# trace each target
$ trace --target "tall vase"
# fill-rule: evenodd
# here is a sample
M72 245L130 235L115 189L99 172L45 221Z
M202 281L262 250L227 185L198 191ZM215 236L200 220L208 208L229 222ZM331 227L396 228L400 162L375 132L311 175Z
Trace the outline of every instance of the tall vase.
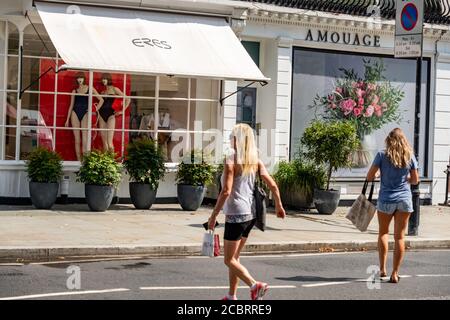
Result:
M360 141L358 149L354 152L352 156L353 168L365 168L371 165L372 162L376 153L377 147L376 140L373 134L365 134Z

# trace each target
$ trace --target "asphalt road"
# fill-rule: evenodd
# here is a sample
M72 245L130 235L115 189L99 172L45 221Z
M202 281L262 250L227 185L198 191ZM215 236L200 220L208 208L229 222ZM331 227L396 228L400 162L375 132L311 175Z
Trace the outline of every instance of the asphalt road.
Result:
M206 299L219 300L226 293L227 279L227 270L220 258L191 257L191 258L121 260L88 262L64 262L48 264L13 265L0 264L0 300L5 298L20 299L145 299L202 300ZM271 287L265 300L288 299L442 299L450 300L450 251L428 251L408 252L401 273L402 278L399 284L371 281L372 273L369 266L377 265L377 253L375 252L243 257L242 261L256 278L268 282ZM238 294L239 299L249 299L249 290L243 285ZM389 264L393 260L390 253Z

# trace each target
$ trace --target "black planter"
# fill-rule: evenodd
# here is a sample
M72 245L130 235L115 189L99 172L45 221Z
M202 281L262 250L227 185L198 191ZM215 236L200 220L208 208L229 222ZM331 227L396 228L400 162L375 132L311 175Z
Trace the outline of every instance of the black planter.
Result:
M340 190L324 190L314 189L314 197L313 201L316 208L320 214L331 214L335 211L338 206L340 198Z
M309 209L313 207L313 200L312 196L307 194L304 192L300 191L280 190L283 204L291 208L300 210L303 209Z
M150 184L139 183L137 182L129 182L129 191L131 200L136 209L149 209L155 201L156 197L157 190L152 190Z
M203 186L199 186L187 185L177 184L177 191L178 201L183 209L187 211L195 211L201 206L204 196L206 188Z
M98 212L106 211L109 207L111 205L114 194L115 188L112 186L105 186L91 185L85 184L85 194L87 203L91 211L100 211Z
M33 182L29 181L29 189L31 201L35 208L40 209L50 209L56 201L59 188L59 183L45 183Z

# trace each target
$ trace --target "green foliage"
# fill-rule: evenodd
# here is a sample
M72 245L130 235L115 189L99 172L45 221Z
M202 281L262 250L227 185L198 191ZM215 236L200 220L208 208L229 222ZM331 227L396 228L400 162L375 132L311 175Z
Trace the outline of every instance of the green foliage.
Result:
M42 147L39 147L30 153L26 162L26 170L29 178L32 182L49 183L53 183L58 182L62 173L62 159L60 155L55 152Z
M115 154L112 152L105 152L94 150L83 156L82 163L80 169L77 173L77 181L85 184L105 186L117 186L121 180L121 175L122 165L115 161Z
M337 170L338 168L351 167L352 163L351 154L358 149L359 142L354 125L350 122L346 121L332 121L330 122L315 120L305 131L301 141L303 145L306 149L305 154L306 158L310 160L317 165L322 164L327 165L328 169L327 178L327 189L328 191L332 172Z
M165 172L164 157L161 148L152 140L148 138L144 138L133 141L127 146L127 155L124 161L124 166L130 176L131 180L136 182L150 184L152 189L156 190L159 185L159 180L163 179Z
M193 150L179 165L176 179L178 184L182 184L198 186L203 186L208 184L212 182L214 178L214 174L216 171L210 163L205 155L200 151Z
M274 178L278 185L280 190L290 192L302 192L308 197L312 197L314 188L323 188L326 180L326 174L323 168L310 162L300 159L296 159L290 162L284 161L279 162L275 173Z

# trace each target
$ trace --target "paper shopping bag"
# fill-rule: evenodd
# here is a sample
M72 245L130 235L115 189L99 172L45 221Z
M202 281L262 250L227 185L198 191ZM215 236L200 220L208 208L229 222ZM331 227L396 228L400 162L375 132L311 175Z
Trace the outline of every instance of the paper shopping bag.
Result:
M204 234L203 241L201 255L204 256L214 257L214 235L213 231L209 230Z
M362 192L353 204L345 218L349 219L361 232L368 230L367 228L375 214L376 208L371 202L374 189L374 182L372 181L371 191L367 199L365 195L368 183L366 179Z

